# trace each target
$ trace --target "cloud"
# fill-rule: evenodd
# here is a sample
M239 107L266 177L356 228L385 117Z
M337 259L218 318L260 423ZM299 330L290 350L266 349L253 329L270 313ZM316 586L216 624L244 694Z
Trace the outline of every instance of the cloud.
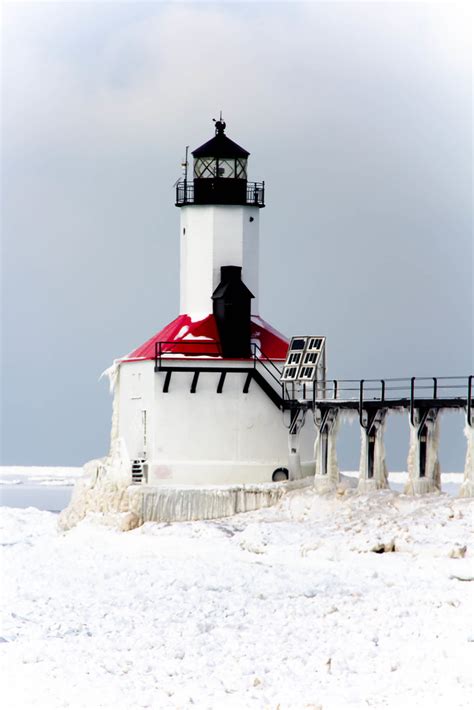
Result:
M222 107L237 127L252 122L259 130L271 120L272 129L289 137L297 124L301 130L312 130L334 119L334 105L341 109L340 122L344 123L343 105L366 112L365 102L378 84L383 102L391 92L394 104L415 99L421 83L449 91L453 73L466 70L467 31L461 16L443 5L413 7L360 5L324 7L317 3L228 5L171 3L140 6L81 3L63 6L53 5L19 6L8 11L4 30L6 123L18 150L35 144L37 140L68 144L88 138L98 142L117 142L138 133L144 142L183 137L183 127L191 128Z

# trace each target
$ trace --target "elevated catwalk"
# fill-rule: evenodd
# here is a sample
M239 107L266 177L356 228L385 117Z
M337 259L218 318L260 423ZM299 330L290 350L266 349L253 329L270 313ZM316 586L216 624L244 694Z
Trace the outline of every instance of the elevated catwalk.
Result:
M287 474L268 483L236 485L155 485L148 480L146 469L142 467L130 478L128 457L124 456L117 438L108 458L88 464L87 477L76 486L73 504L62 513L60 524L68 529L89 512L96 512L127 530L150 520L171 521L222 517L275 504L288 490L313 485L321 494L336 489L340 482L336 453L336 439L341 416L352 411L358 415L361 433L359 488L360 493L388 487L383 438L387 414L401 410L409 413L410 437L408 460L409 481L405 493L412 494L436 492L440 490L440 471L437 450L439 434L439 413L445 409L466 411L467 449L465 478L461 491L462 496L474 496L473 377L419 377L378 380L325 380L305 384L280 382L283 360L273 361L266 357L257 344L253 344L251 358L230 362L218 356L219 342L201 341L197 338L179 345L174 340L171 352L169 342L154 339L150 345L154 352L154 373L161 395L166 398L173 387L183 388L184 379L193 395L212 380L215 397L220 398L227 387L238 382L244 394L258 387L281 413L286 421L289 442L288 469L280 469ZM292 460L298 460L298 439L306 418L313 431L314 459L311 471L292 468ZM190 348L201 348L201 355L188 358L182 353Z
M287 475L290 480L301 478L302 472L299 463L298 441L300 432L311 412L315 428L315 485L322 491L333 489L339 481L336 453L336 440L340 416L352 412L357 414L361 430L360 472L359 487L360 492L388 487L384 442L383 438L387 415L395 411L409 412L410 436L408 455L409 482L406 488L406 493L429 493L440 489L440 471L438 453L439 425L439 413L444 410L464 410L466 414L466 435L468 443L466 459L466 474L461 495L474 495L473 452L473 376L423 377L347 380L315 380L311 382L289 382L281 379L285 366L268 358L258 345L252 344L252 357L239 362L227 363L219 358L219 342L207 340L204 344L194 339L193 348L201 348L203 361L186 359L186 349L173 344L173 353L168 352L172 343L155 341L155 373L163 373L162 392L166 394L170 389L173 377L180 377L180 373L191 373L190 393L198 392L200 379L208 373L219 374L216 384L216 394L222 394L229 377L244 373L242 392L246 395L251 387L260 387L275 406L288 415L289 459ZM177 359L178 350L182 350L182 359Z
M375 380L323 380L305 384L300 383L283 384L281 407L291 411L290 435L296 436L308 410L312 412L317 432L315 446L315 485L321 490L327 490L337 485L339 474L336 458L336 439L340 414L346 412L357 412L361 430L361 444L359 478L359 490L363 492L388 487L383 436L387 415L395 410L409 412L410 436L408 459L409 481L405 493L428 493L440 490L440 470L438 454L439 426L439 413L444 410L462 410L466 412L466 428L467 448L465 474L461 495L470 496L474 495L473 416L473 375L465 376L395 378Z

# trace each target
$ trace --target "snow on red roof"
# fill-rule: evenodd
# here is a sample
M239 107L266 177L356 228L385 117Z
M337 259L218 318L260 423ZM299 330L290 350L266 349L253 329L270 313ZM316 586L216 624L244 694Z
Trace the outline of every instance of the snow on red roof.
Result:
M151 338L121 360L154 359L157 347L161 347L161 353L178 353L182 355L197 356L218 356L220 352L218 331L213 314L194 321L190 315L180 315ZM251 316L251 340L257 344L264 356L272 360L285 360L289 341L280 333L258 316ZM159 342L162 346L156 346Z

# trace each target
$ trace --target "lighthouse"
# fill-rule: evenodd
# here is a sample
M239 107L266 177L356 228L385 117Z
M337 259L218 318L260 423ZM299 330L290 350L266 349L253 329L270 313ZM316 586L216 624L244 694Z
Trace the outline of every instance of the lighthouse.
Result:
M77 484L70 504L60 516L60 526L67 530L89 513L101 513L126 530L148 521L170 521L217 518L274 504L287 489L311 484L314 480L316 424L309 407L295 400L295 385L300 367L304 381L313 380L324 338L293 338L290 350L288 340L259 316L259 216L265 205L265 183L248 181L249 152L228 137L224 120L215 121L215 136L193 151L192 179L187 174L177 183L175 204L180 209L180 309L176 318L107 370L114 391L110 450L108 456L85 464L83 477Z
M69 529L89 513L96 513L126 531L147 521L173 521L218 518L274 504L289 489L308 485L323 493L339 491L340 475L335 449L339 422L345 415L358 416L361 432L361 452L358 490L364 493L388 486L383 437L388 410L408 410L410 423L409 482L406 493L422 493L440 489L437 415L443 409L467 409L468 450L462 495L472 495L472 424L474 376L438 378L326 380L326 336L293 336L290 342L261 318L259 310L259 216L265 205L265 183L248 181L248 151L227 136L223 118L215 123L215 136L193 151L193 172L177 183L175 204L180 209L180 312L174 320L107 370L114 390L110 454L84 465L84 476L77 482L70 505L60 514L59 525ZM432 392L427 393L426 380L432 381Z
M259 216L265 205L265 183L248 181L248 151L229 138L224 120L215 121L215 136L193 151L192 180L186 175L176 186L176 205L180 211L180 313L176 318L119 362L115 398L115 433L130 464L134 483L155 486L174 484L206 485L264 483L287 478L302 477L314 467L313 455L314 425L310 421L299 431L298 462L289 466L288 428L290 415L281 406L281 371L288 349L288 340L259 316Z

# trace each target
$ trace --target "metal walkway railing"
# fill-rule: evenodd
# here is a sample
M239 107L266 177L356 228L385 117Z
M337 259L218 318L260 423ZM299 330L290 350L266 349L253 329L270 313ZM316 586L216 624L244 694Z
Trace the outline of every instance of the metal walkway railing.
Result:
M453 408L466 408L468 423L472 426L474 406L473 395L473 375L456 376L371 379L330 379L304 383L281 383L281 369L262 350L255 342L251 343L251 358L235 359L240 365L230 367L225 364L227 360L222 359L220 342L216 340L194 339L187 341L164 341L155 343L155 371L167 372L190 371L197 373L214 371L223 373L240 372L250 373L244 388L247 393L251 378L255 379L277 406L285 410L327 408L353 409L361 412L364 407L393 409L402 408L412 411L419 406L429 406L436 409ZM205 365L206 357L215 361L211 367ZM218 386L218 392L222 392L224 377ZM193 388L194 392L197 384L197 376ZM199 363L198 357L203 357L203 362ZM182 358L182 364L175 361ZM170 385L168 377L166 387Z

